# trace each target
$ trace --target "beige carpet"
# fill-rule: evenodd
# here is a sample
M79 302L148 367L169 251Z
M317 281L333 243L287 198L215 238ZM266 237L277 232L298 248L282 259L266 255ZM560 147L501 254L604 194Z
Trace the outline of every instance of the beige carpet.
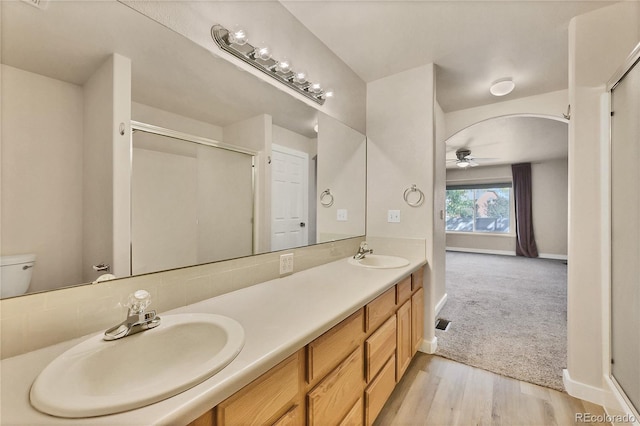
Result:
M447 252L446 279L448 299L438 317L452 321L448 331L435 330L438 341L437 355L503 375L558 390L564 390L562 383L562 369L566 367L566 265L563 261L454 252Z

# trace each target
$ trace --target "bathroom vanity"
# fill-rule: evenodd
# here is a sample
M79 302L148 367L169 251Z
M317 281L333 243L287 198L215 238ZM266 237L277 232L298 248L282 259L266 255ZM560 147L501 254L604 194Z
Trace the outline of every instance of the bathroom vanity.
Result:
M245 346L229 365L209 379L175 396L141 408L106 416L72 419L55 417L40 413L29 405L30 385L43 368L62 353L86 338L78 339L3 360L0 366L3 370L2 393L2 422L8 424L183 424L206 425L257 424L297 425L302 424L372 424L423 340L424 313L423 258L412 258L408 266L391 269L370 269L353 265L343 259L160 314L166 317L175 313L214 313L227 316L239 322L245 330Z

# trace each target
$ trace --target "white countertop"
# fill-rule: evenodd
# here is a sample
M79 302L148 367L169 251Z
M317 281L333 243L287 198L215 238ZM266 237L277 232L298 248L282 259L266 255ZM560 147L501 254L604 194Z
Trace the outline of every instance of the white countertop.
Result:
M197 312L225 315L238 321L245 329L245 345L237 357L219 373L196 386L171 398L137 409L113 415L79 419L58 418L38 412L29 403L30 386L42 369L63 352L88 337L79 338L1 361L0 424L5 425L107 425L130 425L153 424L164 425L187 424L228 397L331 328L405 277L426 263L425 259L410 258L411 263L406 267L394 269L370 269L351 265L344 259L219 296L194 304L162 313L162 315Z

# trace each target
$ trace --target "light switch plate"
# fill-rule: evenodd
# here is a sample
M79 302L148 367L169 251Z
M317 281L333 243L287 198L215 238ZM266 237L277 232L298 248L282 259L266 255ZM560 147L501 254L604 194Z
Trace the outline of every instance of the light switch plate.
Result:
M280 275L284 274L293 273L294 258L294 254L292 253L287 253L289 254L284 254L280 255Z
M388 222L391 223L400 223L400 210L388 210Z
M348 219L348 213L347 209L338 209L337 212L337 221L347 221Z

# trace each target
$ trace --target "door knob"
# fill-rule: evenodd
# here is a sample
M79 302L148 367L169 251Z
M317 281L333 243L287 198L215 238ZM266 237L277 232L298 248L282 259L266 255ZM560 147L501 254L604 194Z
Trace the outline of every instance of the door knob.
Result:
M306 225L306 223L304 222L300 222L300 227L304 228Z

